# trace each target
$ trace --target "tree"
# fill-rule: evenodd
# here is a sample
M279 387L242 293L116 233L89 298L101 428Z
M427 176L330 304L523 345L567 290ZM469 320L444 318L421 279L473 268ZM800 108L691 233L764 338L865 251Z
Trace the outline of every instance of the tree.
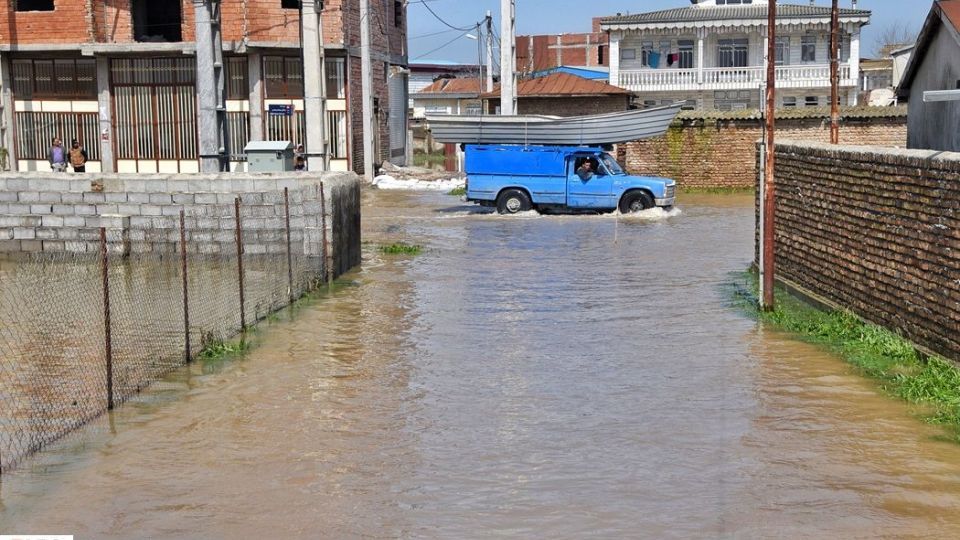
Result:
M919 32L911 24L904 22L893 22L880 29L874 40L872 54L876 58L882 58L887 57L892 50L902 47L910 45L916 42Z

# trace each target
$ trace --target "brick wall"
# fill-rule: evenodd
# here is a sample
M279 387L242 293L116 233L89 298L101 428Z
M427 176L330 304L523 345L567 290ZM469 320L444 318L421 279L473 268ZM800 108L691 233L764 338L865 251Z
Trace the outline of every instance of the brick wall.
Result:
M866 319L896 331L913 342L955 360L960 360L960 154L872 147L835 146L819 143L784 142L776 147L776 207L777 275L852 311Z
M693 112L683 114L664 137L620 145L617 156L630 173L658 175L673 178L683 187L723 187L752 188L756 176L755 145L762 136L762 124L760 119L692 118ZM889 116L845 117L841 124L840 136L842 143L905 147L907 134L906 117L899 108ZM783 139L829 142L829 117L825 115L808 118L786 118L777 120L777 137Z
M19 12L14 10L16 0L3 0L0 6L0 43L14 43L25 44L48 43L57 44L90 42L91 38L90 18L86 0L56 0L54 11L31 11Z
M609 53L608 38L607 33L596 31L592 33L578 33L546 35L522 36L517 36L517 70L522 73L530 73L560 66L609 66ZM600 47L604 47L604 54L600 54Z

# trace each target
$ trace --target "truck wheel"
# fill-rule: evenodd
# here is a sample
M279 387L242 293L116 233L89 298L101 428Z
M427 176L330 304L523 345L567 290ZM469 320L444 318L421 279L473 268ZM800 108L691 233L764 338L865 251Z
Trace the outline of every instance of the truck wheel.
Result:
M622 214L632 213L651 208L654 206L654 201L651 195L644 191L632 191L624 195L621 200L619 205L619 209Z
M515 214L521 212L529 211L532 207L531 201L528 195L520 190L514 189L510 189L501 193L497 200L497 209L499 214Z

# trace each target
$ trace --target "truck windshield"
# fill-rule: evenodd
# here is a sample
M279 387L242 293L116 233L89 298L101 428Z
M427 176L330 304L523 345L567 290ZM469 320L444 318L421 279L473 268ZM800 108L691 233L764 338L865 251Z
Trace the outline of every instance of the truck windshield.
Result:
M601 160L604 166L611 175L619 175L626 174L614 158L607 153L603 153L601 156Z

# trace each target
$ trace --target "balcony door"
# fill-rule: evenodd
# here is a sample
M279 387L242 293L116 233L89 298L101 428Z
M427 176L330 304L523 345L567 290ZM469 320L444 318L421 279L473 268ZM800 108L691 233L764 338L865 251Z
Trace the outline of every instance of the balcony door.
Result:
M749 40L745 38L718 39L717 50L717 66L722 68L745 67L749 66Z

